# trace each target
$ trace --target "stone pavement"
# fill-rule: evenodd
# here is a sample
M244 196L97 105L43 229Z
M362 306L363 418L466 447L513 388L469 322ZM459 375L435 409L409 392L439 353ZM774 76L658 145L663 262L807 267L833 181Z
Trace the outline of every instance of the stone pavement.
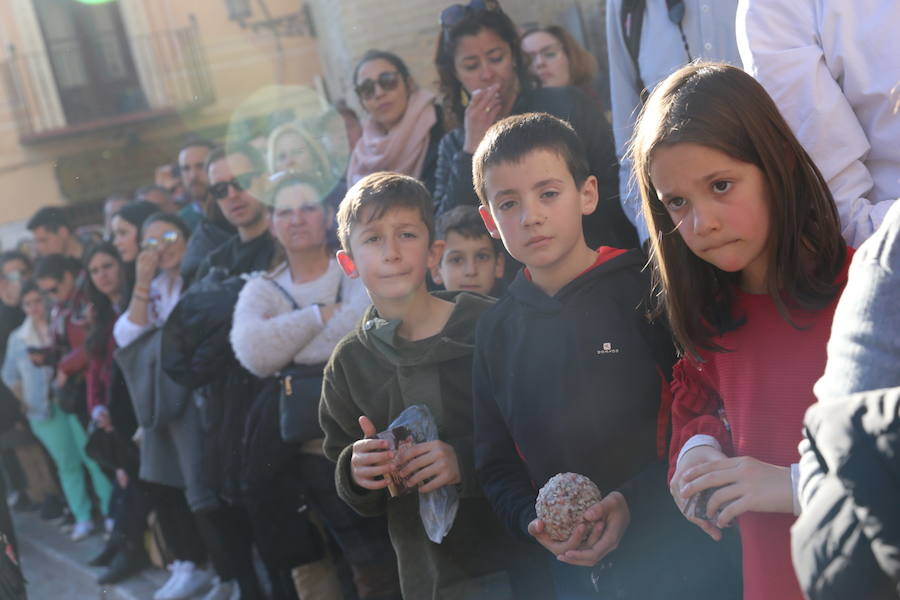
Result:
M42 522L36 513L14 513L14 522L19 543L23 570L28 583L28 600L150 600L154 592L166 581L168 573L149 567L139 574L119 584L102 587L96 584L96 578L105 569L89 567L86 563L102 549L104 542L102 535L97 534L77 543L70 541L67 535L63 534L55 523Z

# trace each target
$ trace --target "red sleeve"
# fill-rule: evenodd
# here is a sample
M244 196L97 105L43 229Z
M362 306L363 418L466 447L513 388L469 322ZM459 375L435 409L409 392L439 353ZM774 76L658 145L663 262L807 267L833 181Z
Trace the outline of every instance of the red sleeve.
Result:
M722 402L710 373L710 368L706 365L700 366L694 361L682 357L673 367L672 398L672 440L669 451L669 466L668 479L671 480L681 448L692 436L699 434L710 435L716 439L726 454L733 455L733 450L730 432L720 416Z

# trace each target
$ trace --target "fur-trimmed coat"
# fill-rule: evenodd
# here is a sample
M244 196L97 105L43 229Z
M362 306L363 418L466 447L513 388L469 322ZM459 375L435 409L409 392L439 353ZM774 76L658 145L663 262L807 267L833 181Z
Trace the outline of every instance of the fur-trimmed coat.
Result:
M259 377L269 376L291 363L312 365L326 362L339 341L352 330L370 304L369 298L362 283L357 279L350 279L343 274L336 260L332 258L326 271L319 279L296 285L286 265L276 268L273 276L259 275L249 280L241 291L236 305L230 338L236 357L247 370ZM340 290L340 307L328 322L323 324L317 305L334 304ZM294 309L289 300L273 281L291 294L299 309Z

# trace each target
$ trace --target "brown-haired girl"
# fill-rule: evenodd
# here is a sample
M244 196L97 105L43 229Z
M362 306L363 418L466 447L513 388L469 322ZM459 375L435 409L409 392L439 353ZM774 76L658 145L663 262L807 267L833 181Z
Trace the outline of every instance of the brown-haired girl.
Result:
M789 530L798 509L793 481L804 412L814 400L812 389L826 362L826 345L837 300L845 281L851 254L841 237L837 211L821 174L795 137L762 87L743 71L723 64L707 63L683 67L660 84L648 100L635 131L632 154L651 236L653 266L660 302L684 356L675 368L670 474L672 495L686 517L718 541L722 528L738 520L743 546L745 600L802 598L791 564Z
M558 87L571 86L578 87L600 104L600 97L591 85L597 74L598 68L596 58L586 49L564 28L556 24L527 30L521 37L522 50L529 60L529 70L540 82L543 87Z

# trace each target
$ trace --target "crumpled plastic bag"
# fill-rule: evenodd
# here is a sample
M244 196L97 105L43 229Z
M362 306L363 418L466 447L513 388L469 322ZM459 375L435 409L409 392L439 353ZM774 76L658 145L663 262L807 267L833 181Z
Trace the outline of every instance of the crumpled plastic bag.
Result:
M438 429L431 411L425 405L413 405L404 410L389 426L388 430L377 434L376 438L388 440L390 444L390 449L396 451L414 444L438 440ZM459 503L458 493L455 486L448 485L426 493L419 493L419 512L425 531L432 542L440 544L450 530L455 520ZM396 475L392 475L392 484L388 487L392 496L397 496L412 492L412 488L407 487L405 480Z

